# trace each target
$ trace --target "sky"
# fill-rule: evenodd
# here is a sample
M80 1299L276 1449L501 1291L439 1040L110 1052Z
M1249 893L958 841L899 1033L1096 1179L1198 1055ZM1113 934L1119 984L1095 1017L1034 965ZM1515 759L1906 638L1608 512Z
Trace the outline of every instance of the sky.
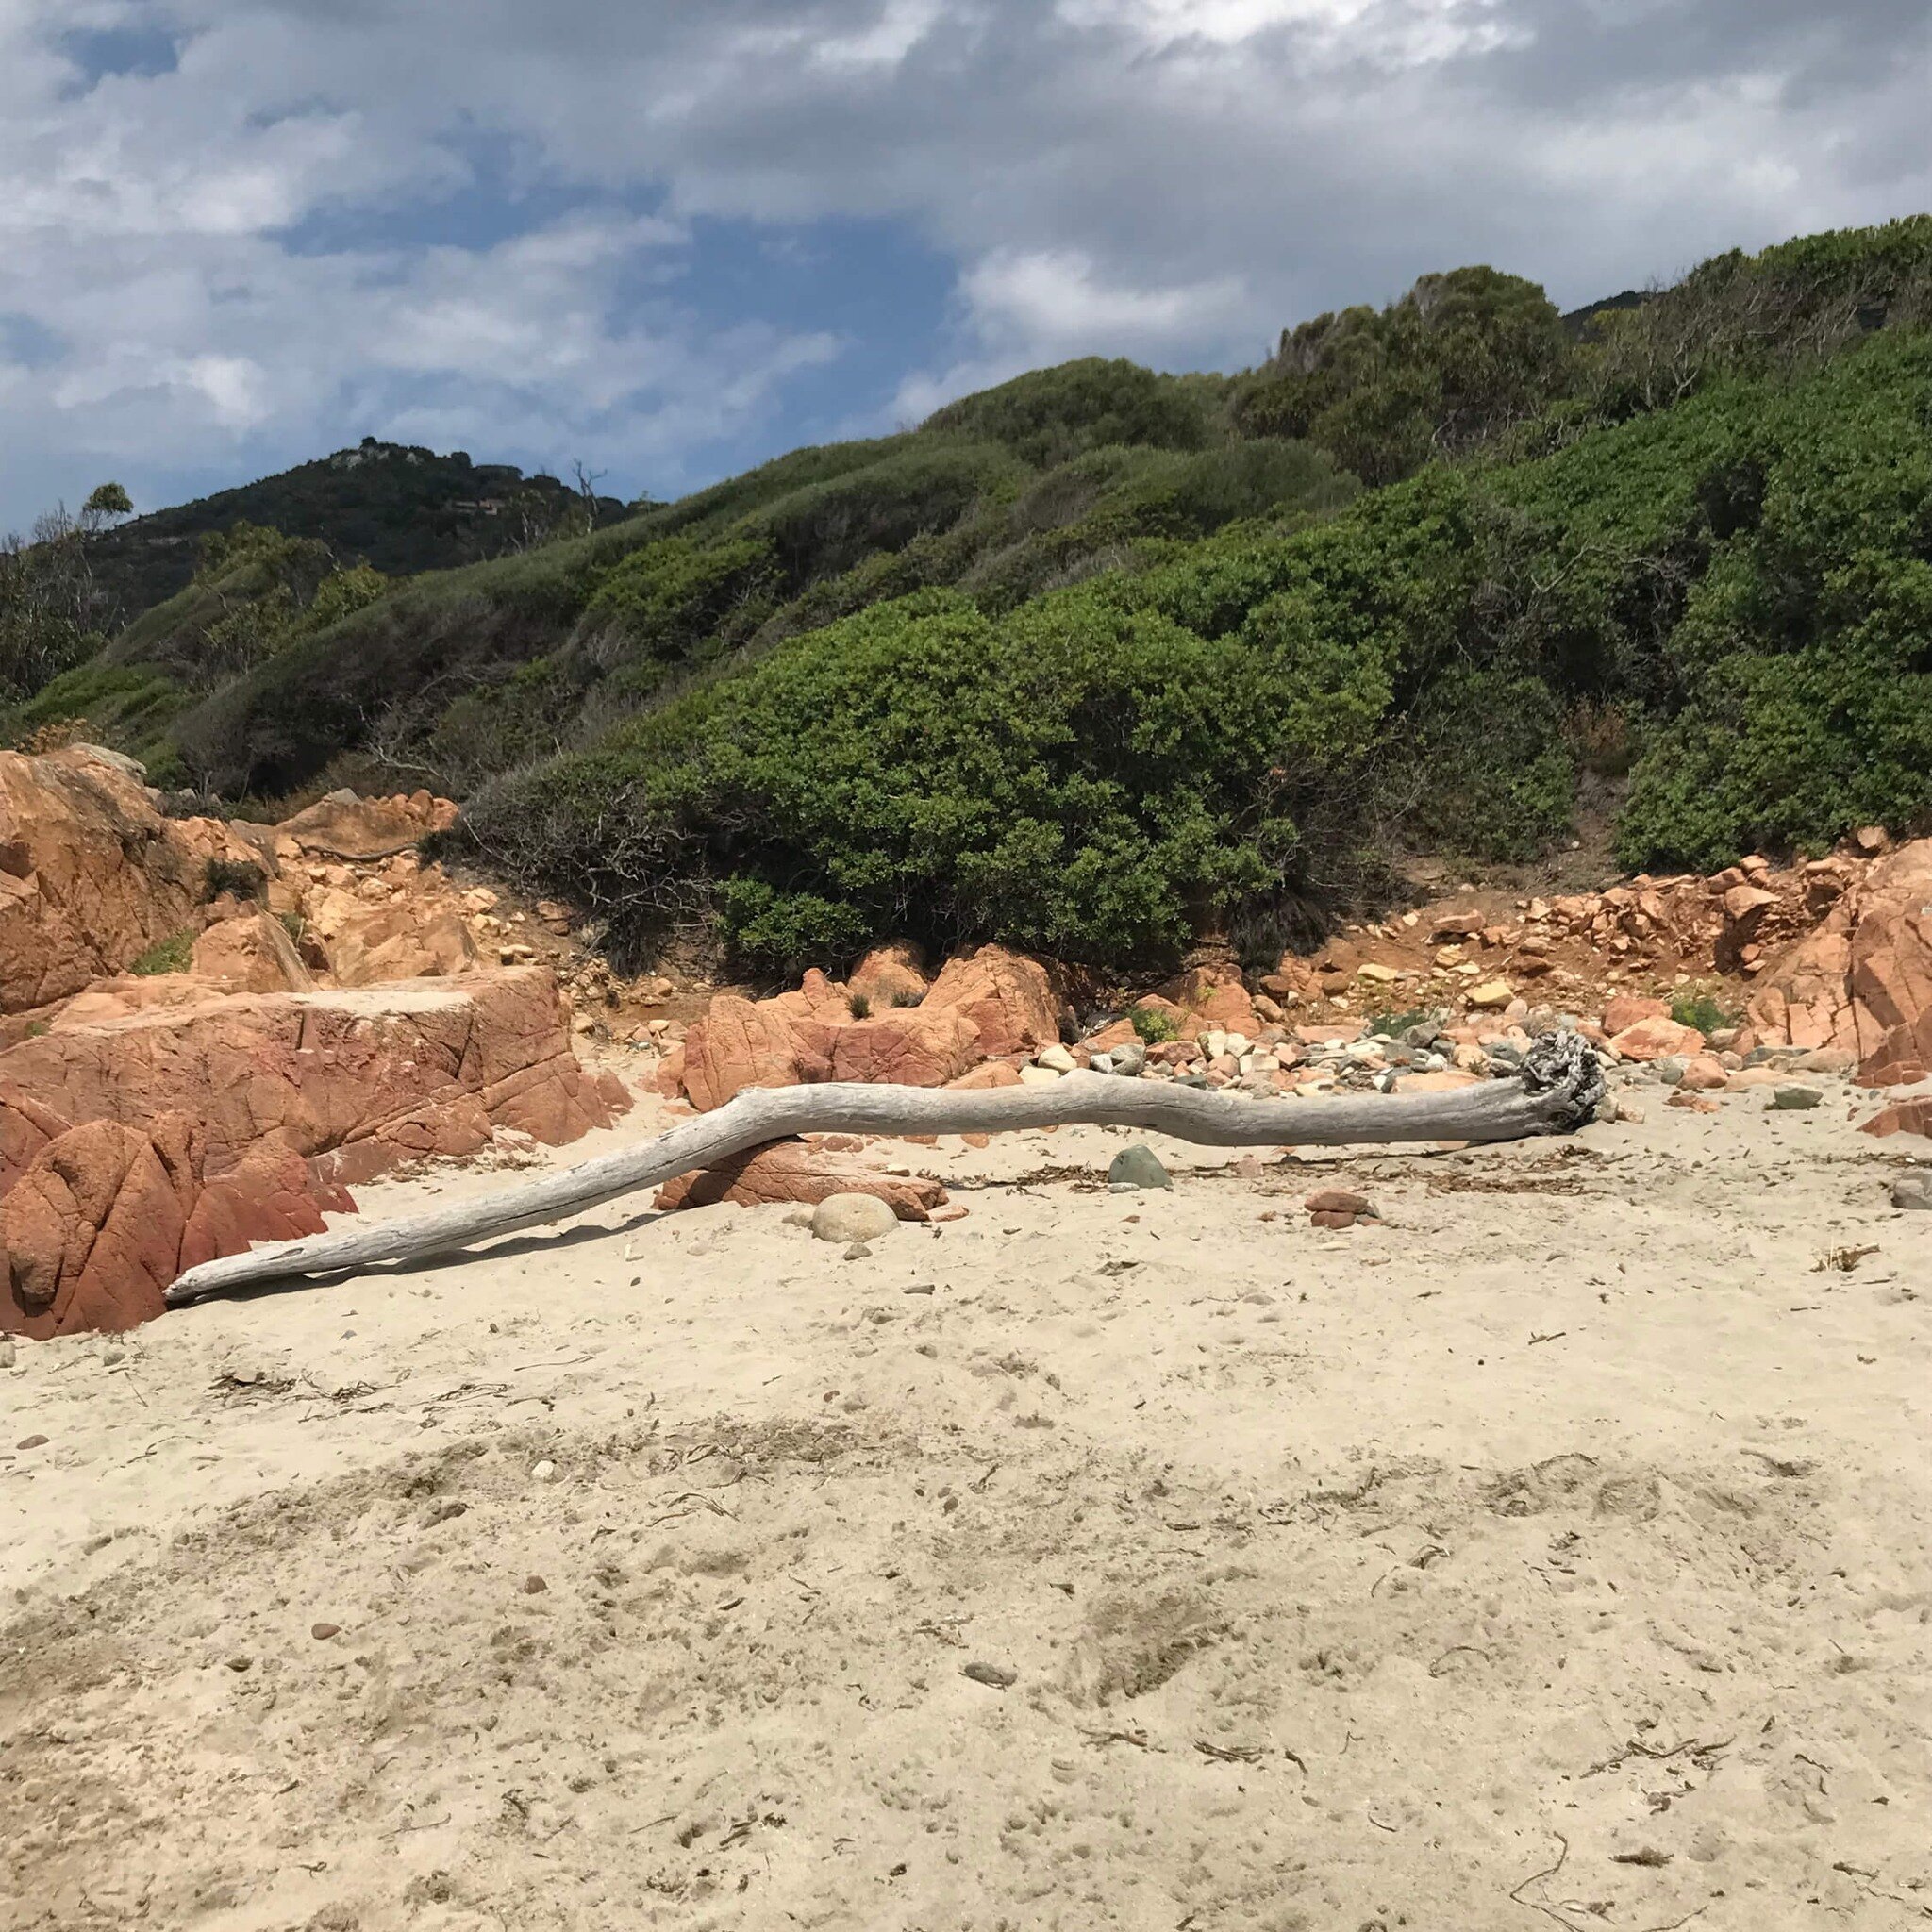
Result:
M949 397L1077 354L1124 355L1166 369L1252 367L1285 325L1346 302L1392 300L1422 273L1479 260L1534 277L1564 307L1674 275L1717 250L1932 209L1932 7L1916 0L0 0L0 532L111 476L151 509L377 436L564 474L581 460L614 495L669 497L798 444L910 425Z

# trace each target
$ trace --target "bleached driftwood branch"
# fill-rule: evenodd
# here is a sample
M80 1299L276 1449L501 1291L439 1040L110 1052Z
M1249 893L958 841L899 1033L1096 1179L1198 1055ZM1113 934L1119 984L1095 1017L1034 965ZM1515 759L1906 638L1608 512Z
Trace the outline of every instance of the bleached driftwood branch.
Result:
M1091 1073L1070 1074L1051 1085L961 1091L839 1083L747 1090L721 1108L644 1142L536 1180L409 1219L317 1235L204 1263L182 1274L166 1293L170 1305L185 1305L208 1294L299 1274L333 1274L461 1248L523 1228L553 1222L774 1141L808 1133L883 1135L991 1132L1077 1124L1132 1126L1208 1145L1345 1145L1448 1141L1496 1142L1572 1130L1589 1121L1604 1092L1603 1074L1590 1046L1574 1035L1548 1035L1532 1049L1521 1076L1439 1092L1260 1101L1161 1082Z

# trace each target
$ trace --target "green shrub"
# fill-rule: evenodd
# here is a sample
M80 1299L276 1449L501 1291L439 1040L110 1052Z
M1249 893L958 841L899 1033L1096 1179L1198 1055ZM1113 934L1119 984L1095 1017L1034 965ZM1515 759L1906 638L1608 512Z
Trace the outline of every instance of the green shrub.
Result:
M1676 1024L1695 1029L1707 1039L1715 1033L1738 1026L1740 1018L1721 1007L1708 990L1692 990L1678 994L1671 1005L1671 1017Z
M1477 859L1520 860L1533 858L1568 831L1574 804L1575 773L1559 707L1548 685L1537 677L1457 666L1434 681L1408 720L1409 744L1391 754L1385 791L1407 835Z
M425 741L423 758L442 788L460 797L493 774L554 753L564 741L591 679L588 671L578 660L546 658L513 669L499 680L466 692L443 708Z
M871 465L805 488L759 509L744 526L766 541L792 589L849 570L875 553L897 550L917 538L948 529L986 496L1015 491L1024 474L1009 453L993 442L936 438L896 449Z
M1441 1016L1427 1008L1419 1008L1402 1011L1375 1016L1367 1023L1367 1030L1370 1035L1400 1041L1411 1030L1422 1025L1437 1024Z
M721 932L734 955L753 968L792 977L812 963L856 952L867 939L866 922L858 909L808 891L782 891L758 878L741 875L724 880L718 898Z
M1562 396L1574 379L1574 352L1557 311L1536 284L1477 266L1423 277L1408 294L1380 312L1362 307L1322 316L1284 333L1272 362L1238 386L1233 408L1242 434L1307 439L1371 485L1386 484L1413 474L1436 455L1471 449Z
M1665 647L1677 701L1637 761L1618 839L1625 864L1716 869L1752 849L1820 850L1863 823L1912 827L1932 815L1932 453L1924 431L1932 392L1932 340L1901 335L1871 343L1790 391L1768 391L1737 437L1759 478L1756 514L1718 543Z
M1928 460L1919 426L1932 388L1932 347L1903 333L1802 380L1718 383L1674 410L1596 431L1536 461L1427 470L1302 528L1242 521L1194 543L1146 536L1160 557L1006 608L975 564L957 595L929 590L782 642L577 754L487 790L473 813L489 846L548 889L586 883L621 937L714 905L739 956L758 971L797 970L892 930L943 946L987 937L1116 967L1171 958L1208 924L1277 934L1375 870L1378 840L1424 841L1478 858L1529 858L1565 833L1574 804L1578 719L1615 716L1622 757L1639 753L1621 834L1628 863L1724 863L1746 842L1822 841L1860 821L1907 822L1929 809L1925 639L1932 631ZM1003 514L1031 522L1028 547L1083 540L1107 511L1194 458L1101 449L1075 459L1064 499L1036 489Z
M362 564L333 572L319 584L305 615L309 627L325 628L377 601L390 588L390 579L370 565Z
M616 639L625 652L658 659L687 658L699 651L730 613L746 605L768 609L777 582L771 541L764 536L747 536L704 545L687 535L663 538L625 557L610 569L586 608L578 629Z
M1145 445L1165 449L1197 450L1220 439L1214 387L1159 375L1126 361L1089 358L1033 372L941 408L921 426L924 432L947 431L999 442L1035 468L1047 468L1103 445Z
M208 860L203 891L204 900L210 902L225 893L243 899L260 898L266 889L266 875L262 867L252 861L234 861L218 858Z
M1155 1008L1135 1008L1129 1015L1130 1023L1137 1036L1144 1045L1151 1046L1172 1041L1178 1037L1178 1026L1172 1015Z
M887 926L941 945L991 934L1073 958L1117 961L1173 954L1191 934L1194 912L1260 884L1293 832L1265 808L1271 738L1261 665L1240 644L1205 641L1153 613L1123 612L1077 591L1041 601L995 625L959 599L930 592L791 641L754 669L617 734L602 748L491 790L472 805L478 836L534 877L575 877L621 927L670 912L679 877L716 877L725 934L748 963L779 972L852 950Z
M195 936L192 931L184 930L152 945L135 959L127 969L132 974L145 976L187 972L192 962L192 953Z
M1704 262L1674 287L1633 308L1599 319L1592 351L1583 359L1584 385L1592 420L1613 420L1635 412L1669 408L1718 377L1809 365L1838 353L1877 328L1922 328L1932 324L1932 215L1918 215L1874 227L1836 231L1775 245L1752 258L1735 250Z
M912 434L802 451L690 497L513 558L396 584L337 571L267 530L227 532L187 593L9 714L17 728L71 717L200 789L275 795L308 784L366 740L471 798L475 834L527 882L590 893L621 942L709 917L752 971L791 971L902 932L941 945L991 937L1104 965L1146 966L1219 925L1245 957L1275 957L1420 841L1477 858L1529 858L1567 828L1578 771L1629 782L1618 849L1629 866L1720 865L1752 845L1819 847L1857 823L1932 824L1932 220L1707 263L1675 291L1608 307L1568 334L1534 285L1480 268L1425 278L1389 309L1348 309L1289 331L1267 366L1233 382L1169 377L1091 358L962 399ZM185 693L228 661L249 666L194 705Z

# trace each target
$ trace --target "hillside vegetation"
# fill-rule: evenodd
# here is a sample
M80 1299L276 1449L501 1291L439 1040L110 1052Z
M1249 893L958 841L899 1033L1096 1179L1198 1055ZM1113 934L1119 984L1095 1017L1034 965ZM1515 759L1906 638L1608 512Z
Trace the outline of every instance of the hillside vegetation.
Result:
M93 571L103 604L125 623L187 588L196 569L200 541L242 522L273 528L290 537L321 542L344 565L365 564L391 576L457 566L500 555L575 525L587 508L578 491L550 475L526 476L514 466L475 463L462 451L447 454L365 438L361 444L243 486L132 519L102 536L93 546ZM611 521L624 512L618 500L602 496L595 503L595 521Z
M886 932L942 944L992 936L1104 965L1151 965L1221 926L1259 958L1373 881L1389 853L1420 841L1477 858L1530 858L1569 834L1583 769L1623 784L1618 851L1629 866L1718 865L1755 846L1816 847L1868 821L1907 827L1932 814L1932 217L1710 261L1672 289L1563 322L1535 285L1482 268L1426 277L1400 302L1306 322L1245 375L1176 377L1094 359L1040 372L950 406L909 434L798 452L691 497L514 557L397 582L341 570L264 532L206 558L194 585L15 711L16 729L80 713L174 778L235 797L376 773L464 796L470 835L524 881L579 898L629 947L709 917L747 967L776 972L831 959Z

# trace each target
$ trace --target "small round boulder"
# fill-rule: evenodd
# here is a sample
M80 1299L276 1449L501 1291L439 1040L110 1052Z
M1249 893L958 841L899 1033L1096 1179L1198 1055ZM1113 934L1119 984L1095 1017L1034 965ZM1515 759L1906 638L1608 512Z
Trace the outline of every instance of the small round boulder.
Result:
M847 1245L874 1241L891 1231L897 1219L891 1206L877 1195L860 1192L841 1192L828 1196L818 1204L812 1214L812 1234L819 1240Z
M1932 1168L1918 1172L1908 1172L1894 1179L1891 1190L1891 1203L1894 1208L1903 1210L1932 1210Z
M1117 1191L1146 1189L1172 1189L1172 1181L1165 1168L1152 1149L1140 1143L1122 1150L1111 1161L1108 1177L1110 1187Z

